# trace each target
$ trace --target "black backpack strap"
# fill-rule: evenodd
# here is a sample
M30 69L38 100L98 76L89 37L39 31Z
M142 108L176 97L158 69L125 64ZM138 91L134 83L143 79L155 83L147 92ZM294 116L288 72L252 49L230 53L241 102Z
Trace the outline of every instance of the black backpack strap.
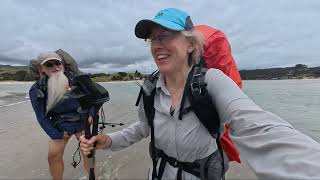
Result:
M216 139L217 146L222 160L222 165L223 179L225 178L224 175L225 168L224 164L224 160L223 151L220 141L220 120L219 115L214 104L213 104L210 96L208 92L206 87L207 85L205 82L205 75L208 69L201 67L202 65L195 67L192 78L190 86L189 85L190 90L188 94L187 95L189 99L192 108L198 118L201 122L207 129L212 136L212 137Z
M159 72L155 71L145 80L143 84L140 88L140 91L136 102L136 106L138 106L142 96L145 114L148 121L148 125L150 126L151 135L151 141L149 145L149 152L152 160L153 166L152 179L160 179L158 178L157 177L157 160L155 143L154 136L154 118L155 114L154 103L154 99L156 91L156 84L159 76Z
M192 79L194 68L194 66L193 66L188 75L187 80L185 85L183 94L180 107L179 115L179 119L182 120L183 113L184 114L188 113L191 109L189 108L191 107L185 108L184 107L185 102L186 94L190 93L187 91L189 91L189 87Z
M189 92L191 93L187 93L189 100L193 110L201 122L208 130L213 137L216 138L217 134L220 130L220 122L219 115L206 88L207 84L205 82L205 74L207 70L208 69L204 68L195 67L195 68L189 88Z
M192 106L186 108L184 107L186 95L190 93L190 88L189 88L192 83L193 80L194 82L194 76L197 76L201 74L202 69L207 67L205 61L203 57L201 57L199 63L193 66L188 75L187 80L185 85L183 94L181 102L180 110L179 115L179 119L182 120L182 116L187 113L191 111L192 110Z
M165 167L167 162L166 159L162 158L161 157L160 166L159 164L159 169L157 177L157 180L161 180L162 177L164 172Z
M154 98L156 90L154 90L151 95L152 96L145 96L143 97L144 107L145 113L147 117L151 132L151 140L149 146L150 155L152 160L153 166L152 179L156 179L157 177L157 162L156 151L154 133L154 120L155 110L153 105L154 103Z
M151 96L151 94L156 87L156 84L160 74L159 71L155 71L144 81L142 86L140 86L140 89L138 97L136 101L135 106L138 106L141 98L143 96L141 95L147 96ZM152 104L149 105L153 105L153 101Z
M137 100L136 101L135 106L138 106L140 102L141 96L142 98L143 92L142 87L140 87L140 89Z

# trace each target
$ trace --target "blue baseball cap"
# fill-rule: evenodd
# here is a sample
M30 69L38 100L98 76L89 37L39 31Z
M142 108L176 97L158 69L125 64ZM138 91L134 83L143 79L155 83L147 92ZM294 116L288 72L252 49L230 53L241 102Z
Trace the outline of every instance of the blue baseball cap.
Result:
M165 28L175 31L182 31L189 30L193 29L193 24L189 14L181 10L174 8L168 8L161 10L156 14L152 20L146 19L139 21L136 25L135 29L135 33L136 37L143 39L147 39L151 32L152 28L153 28L158 25L159 25Z

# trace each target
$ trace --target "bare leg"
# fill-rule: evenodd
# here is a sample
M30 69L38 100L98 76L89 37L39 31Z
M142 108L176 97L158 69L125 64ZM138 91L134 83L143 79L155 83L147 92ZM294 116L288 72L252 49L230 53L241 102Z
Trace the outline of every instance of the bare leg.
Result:
M55 140L49 140L49 143L48 159L50 173L53 179L54 180L62 180L63 176L64 167L63 158L63 154L67 143L69 139L59 139Z

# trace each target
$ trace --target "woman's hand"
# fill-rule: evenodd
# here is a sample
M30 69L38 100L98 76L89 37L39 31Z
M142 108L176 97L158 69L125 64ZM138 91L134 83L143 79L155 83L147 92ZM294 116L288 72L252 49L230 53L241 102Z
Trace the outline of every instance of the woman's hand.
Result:
M111 146L112 142L111 138L107 135L98 135L91 137L91 139L90 140L86 139L84 135L83 135L79 137L80 143L80 148L84 155L89 155L91 151L92 150L93 150L94 143L96 142L96 149L102 149L109 148Z

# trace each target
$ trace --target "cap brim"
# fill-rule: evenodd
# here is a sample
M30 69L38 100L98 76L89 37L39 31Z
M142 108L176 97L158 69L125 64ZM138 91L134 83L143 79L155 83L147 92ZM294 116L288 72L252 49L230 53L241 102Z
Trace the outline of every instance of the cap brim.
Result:
M48 58L44 60L39 64L42 65L51 60L56 60L62 62L62 60L57 58Z
M163 20L159 19L151 20L146 19L138 22L135 28L135 33L136 37L143 39L147 39L151 32L154 27L158 25L159 26L175 31L181 31L185 30L184 28L177 24L170 21Z

